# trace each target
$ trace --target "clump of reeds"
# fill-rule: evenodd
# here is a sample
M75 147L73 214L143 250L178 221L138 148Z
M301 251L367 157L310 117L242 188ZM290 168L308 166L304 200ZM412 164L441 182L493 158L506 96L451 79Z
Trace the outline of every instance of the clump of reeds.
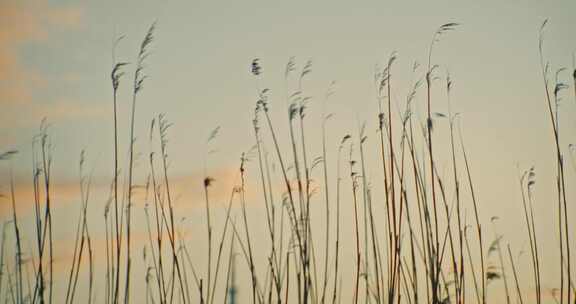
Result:
M347 286L354 303L466 303L473 290L475 302L488 303L488 287L495 288L493 282L500 280L503 284L506 304L515 300L522 304L526 298L520 284L521 268L517 268L510 244L507 244L508 262L505 258L503 237L494 230L494 240L485 249L483 224L480 219L480 206L472 173L472 166L461 129L456 129L458 113L453 111L451 97L454 86L449 72L445 78L448 114L433 112L439 102L432 94L441 69L432 59L441 36L457 27L458 23L447 23L435 30L427 51L427 64L422 74L415 63L412 69L413 77L404 102L395 101L397 53L393 51L375 77L378 133L375 148L369 137L369 123L359 123L358 136L329 133L327 101L333 90L326 94L320 124L321 155L314 155L309 130L317 126L308 113L312 99L305 86L313 67L310 59L299 66L294 58L289 59L284 72L287 132L282 135L276 128L277 121L271 114L270 90L262 86L262 67L259 59L252 60L251 71L256 80L256 104L252 123L255 145L241 156L237 173L240 180L231 190L221 227L214 220L214 179L208 173L209 146L219 132L219 127L211 131L205 144L203 187L207 243L203 244L207 262L193 260L184 237L182 215L177 213L168 164L168 132L171 126L163 113L153 119L150 126L148 163L144 209L147 241L143 248L144 280L133 280L133 218L136 184L135 179L137 102L145 80L144 66L155 29L152 24L140 46L135 65L130 116L129 158L126 165L126 190L121 192L117 181L120 171L118 93L127 63L114 60L111 75L113 94L114 153L113 178L104 213L106 261L104 295L105 303L134 302L131 285L139 282L145 284L145 303L197 302L211 304L223 298L224 302L237 303L237 277L243 275L250 281L251 301L255 303L336 303L342 301L343 286ZM25 254L25 243L17 208L14 178L10 176L11 219L3 225L0 246L0 295L13 303L54 303L54 246L52 228L52 150L46 124L43 120L40 133L33 141L34 239L36 253ZM560 284L553 294L562 304L576 298L571 270L571 236L562 138L559 131L560 100L568 85L562 79L564 68L556 70L554 84L549 78L550 66L544 59L542 31L546 21L540 30L539 49L546 103L552 127L556 158L557 217L560 258ZM82 270L87 263L87 294L82 297L89 303L98 301L98 274L89 221L92 172L85 172L86 158L83 151L80 157L80 210L77 218L72 259L68 267L65 303L78 302ZM519 176L523 214L527 233L535 302L542 303L543 293L541 247L535 220L534 197L536 170L533 166ZM251 159L257 159L261 195L266 213L265 223L252 222L247 200ZM435 143L440 133L436 125L448 121L448 178L438 169L442 151ZM264 225L267 244L266 260L257 261L253 225ZM341 204L353 207L353 232L350 239L341 238ZM5 245L10 227L14 230L14 261L5 264ZM420 84L426 85L423 108L426 115L421 120L417 115ZM245 275L236 271L236 254L240 253L249 269ZM314 233L323 215L325 221L323 247ZM316 191L323 187L321 213L313 213ZM280 196L273 182L275 165L279 165L282 182ZM353 259L345 261L341 249L347 243L353 244ZM370 168L381 168L382 181L372 181ZM367 156L374 147L379 156L376 167ZM353 270L353 276L345 279L342 268L347 263ZM0 160L10 159L17 151L0 153ZM473 222L467 225L467 209L472 209ZM342 195L344 186L350 186L350 195ZM333 147L337 153L334 164L330 153ZM235 201L240 203L239 215L233 208ZM335 144L330 140L333 135L340 139ZM576 68L572 76L576 85Z

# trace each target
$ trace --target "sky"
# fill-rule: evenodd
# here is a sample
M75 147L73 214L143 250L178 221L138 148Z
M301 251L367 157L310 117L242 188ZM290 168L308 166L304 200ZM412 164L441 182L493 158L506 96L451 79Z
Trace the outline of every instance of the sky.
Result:
M460 22L457 30L446 35L434 49L433 62L439 65L440 80L433 92L438 101L433 106L434 112L447 113L443 83L448 71L455 85L451 97L453 110L461 113L461 124L478 189L483 217L500 216L499 232L516 240L515 249L525 246L522 237L517 169L535 166L539 182L535 193L537 217L542 236L554 235L554 149L538 58L538 31L543 20L550 19L545 31L544 52L553 72L562 67L574 70L576 1L345 1L146 1L93 1L1 0L0 11L0 151L19 150L13 160L0 164L0 194L9 192L9 178L13 173L21 202L18 207L24 217L30 212L32 141L45 117L53 148L53 178L60 219L77 214L80 151L86 150L88 170L94 177L93 209L101 215L112 173L113 145L111 71L114 59L129 63L119 91L119 119L122 157L126 157L133 72L139 45L151 23L158 22L145 70L147 78L138 100L136 128L136 183L144 183L149 145L147 133L152 119L162 112L173 125L169 132L170 173L174 177L181 210L190 221L190 241L199 240L194 235L202 226L202 179L206 171L216 178L215 200L224 202L236 181L240 155L254 145L252 122L258 87L270 88L270 110L278 122L279 133L287 131L285 94L297 83L284 80L284 68L292 55L300 69L307 60L313 61L313 70L302 86L311 99L309 110L312 155L319 155L320 121L324 110L334 114L328 133L329 145L335 150L343 134L356 134L364 121L370 131L373 159L377 159L376 125L377 109L373 79L376 66L385 63L392 52L399 54L394 73L393 95L396 105L403 105L411 81L422 77L432 33L443 23ZM563 93L560 109L561 138L569 163L569 180L574 178L574 157L567 144L576 143L576 102L572 87ZM259 58L263 72L260 82L249 72L253 58ZM263 214L256 189L252 195L255 218ZM12 208L1 198L0 217L5 221ZM63 241L70 241L73 231L64 226L58 230ZM334 94L326 103L322 97L334 80ZM375 184L379 180L378 165L368 171ZM205 143L211 131L220 126L216 140ZM569 71L560 72L561 81L572 83ZM420 89L416 99L421 111L425 95ZM438 138L440 150L448 151L446 138ZM257 187L256 167L253 163L252 186ZM445 161L439 171L448 173L449 165ZM414 62L421 64L420 70L412 74ZM446 134L447 128L441 125L437 134ZM554 247L554 237L543 240ZM543 253L554 260L557 253ZM114 49L114 40L124 37ZM94 225L103 218L94 215Z

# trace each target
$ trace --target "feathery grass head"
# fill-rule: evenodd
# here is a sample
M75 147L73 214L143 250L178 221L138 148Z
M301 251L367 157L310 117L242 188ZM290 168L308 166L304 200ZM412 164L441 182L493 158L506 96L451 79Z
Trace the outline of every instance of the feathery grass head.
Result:
M489 247L488 252L488 258L494 252L499 249L501 238L502 240L503 236L499 236L494 240L493 240Z
M536 179L535 168L533 165L529 170L526 171L524 175L526 184L526 187L528 191L528 194L531 195L533 187L534 187L536 183Z
M251 160L254 156L254 155L257 150L257 145L253 145L248 151L242 153L240 158L241 162L240 171L243 172L245 171L245 164Z
M394 51L390 54L387 65L388 69L388 73L389 71L389 70L393 63L396 61L397 57L397 53L398 52Z
M121 70L122 67L128 64L129 63L123 62L116 62L115 52L118 45L120 41L124 39L125 37L126 36L122 35L114 41L114 43L112 51L112 58L114 65L111 74L112 83L114 91L117 91L118 87L119 87L120 79L124 74Z
M440 26L435 33L433 43L438 42L441 35L454 30L461 24L457 23L453 23L455 22L451 23L447 23Z
M165 158L167 157L166 153L166 149L168 141L167 133L168 129L172 126L172 123L169 123L166 118L165 114L160 113L158 117L158 126L160 135L161 145L162 150Z
M336 81L332 80L334 81L329 82L331 83L329 84L324 97L325 97L325 100L327 100L335 93Z
M312 165L310 167L312 172L314 168L320 164L321 164L325 161L324 160L322 156L320 156L316 157L312 162Z
M256 113L261 109L265 111L263 112L268 112L268 101L267 103L268 98L267 94L269 91L270 90L266 88L266 89L261 90L259 93L258 99L256 103L256 110L255 108Z
M155 128L156 118L154 118L151 120L149 136L149 140L152 141L153 137L154 130Z
M154 31L156 27L156 21L154 21L149 28L145 37L142 41L140 47L139 58L143 58L148 52L148 47L152 42L154 38Z
M295 57L291 56L293 57L290 57L286 66L284 75L286 79L293 70L294 72L295 66Z
M251 66L251 71L253 75L258 76L261 74L261 66L259 64L260 59L258 58L257 58L253 60Z
M410 108L411 107L407 107L404 113L401 118L403 127L404 125L405 127L411 117L412 113L412 112Z
M433 48L436 43L440 41L440 37L448 32L455 30L460 24L458 23L453 22L451 23L447 23L442 25L437 29L433 35L432 40L429 47L428 56L428 70L426 75L427 77L428 82L430 82L430 74L432 74L432 69L433 69L431 61L432 56Z
M489 266L488 266L486 274L486 279L488 283L497 280L501 278L501 274L498 270L496 266L491 265Z
M545 19L542 23L539 29L539 49L542 50L543 46L544 31L548 23L548 19Z
M206 187L206 188L210 186L211 186L212 182L216 181L215 180L214 178L210 177L205 177L204 180L204 187Z
M299 109L299 108L296 103L291 103L288 110L289 114L289 118L291 122L294 118L295 118L297 113L298 113Z
M149 28L145 37L142 41L140 47L138 56L134 82L135 82L134 87L134 92L137 93L142 90L144 80L148 77L143 73L145 60L149 55L149 46L153 41L154 37L154 33L156 26L156 22L153 22Z
M208 139L207 137L206 143L208 143L215 139L218 135L220 130L220 126L215 127L210 133Z
M388 66L386 66L382 71L376 74L378 89L378 95L381 96L382 96L383 93L386 86L388 82L389 73L388 72Z
M342 145L351 138L351 135L347 134L342 138L340 145Z
M120 80L121 78L125 73L121 70L123 66L128 65L128 63L124 62L119 62L121 63L116 63L113 68L111 74L113 89L116 90L119 88Z
M416 81L412 87L410 92L407 97L407 108L410 109L410 106L416 95L418 89L421 85L422 83L422 79L420 79Z
M299 109L298 109L301 120L305 115L305 111L307 107L308 102L312 99L311 97L307 96L308 97L304 97L301 99Z
M313 60L309 59L304 66L300 75L300 81L307 75L312 72L312 61Z
M364 124L363 122L360 128L360 144L363 144L367 138L365 135L366 125L365 121Z
M5 152L4 152L0 154L0 160L7 160L9 159L18 153L18 151L16 150L10 150Z
M555 82L554 93L556 105L558 106L560 100L559 96L560 92L564 90L569 88L569 86L561 81L560 79L560 75L564 70L565 72L566 68L560 68L556 71L555 78Z
M448 92L450 92L452 88L453 84L453 82L451 78L450 73L448 70L446 73L446 87Z

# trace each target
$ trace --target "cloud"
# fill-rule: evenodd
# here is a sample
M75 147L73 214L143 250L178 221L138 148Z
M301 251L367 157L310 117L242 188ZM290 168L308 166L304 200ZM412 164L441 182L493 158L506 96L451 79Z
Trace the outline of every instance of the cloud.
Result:
M51 185L51 200L54 207L60 207L75 202L80 202L80 197L79 182L57 182ZM32 180L28 182L18 182L15 184L14 191L17 212L19 216L29 216L33 210L34 204L34 190L32 184ZM0 188L0 219L5 220L11 215L12 210L10 189L5 182L2 188ZM40 198L43 204L44 201L42 180L40 184Z
M47 19L48 23L55 27L66 29L77 28L81 25L83 14L82 8L78 7L62 7L64 8L53 9L49 11L47 15Z
M177 176L169 176L170 190L174 208L180 211L188 211L195 208L204 208L205 198L203 183L204 175L202 171L193 171L188 174ZM232 190L240 185L239 169L235 166L215 168L209 171L209 176L215 179L209 189L210 203L217 208L224 208L228 204ZM51 200L54 208L67 207L70 203L80 203L80 188L78 180L53 180L51 186ZM21 176L15 183L15 191L17 211L20 216L29 216L33 210L34 198L34 190L32 184L32 176L27 177ZM112 179L98 178L93 181L90 192L91 194L90 201L97 202L99 214L103 214L104 203L109 199ZM245 197L248 204L263 204L259 180L259 176L254 174L247 176L247 184ZM0 191L0 220L11 215L12 209L10 201L10 190L8 181L4 179ZM134 183L141 186L134 193L134 208L143 208L146 200L145 187L145 178L137 178ZM161 167L157 167L157 183L164 192L164 182L162 173L158 171ZM277 197L285 189L280 185L273 188ZM41 188L40 201L44 200L43 188ZM239 204L239 197L235 196L234 204Z
M71 107L61 101L50 101L50 108L33 99L36 91L45 87L49 84L48 78L53 76L45 75L37 69L25 63L22 57L22 51L29 46L37 47L47 43L55 31L66 31L78 29L81 25L83 14L83 8L78 6L56 6L49 4L47 0L5 0L0 2L0 122L0 128L11 130L27 125L32 119L36 124L43 116L62 116L65 108ZM13 141L9 131L2 140L2 145ZM72 106L71 111L75 113L82 111Z
M82 17L82 9L78 7L52 7L48 5L47 1L41 0L22 1L14 0L0 1L0 99L2 104L11 103L21 104L31 100L30 90L42 83L42 75L23 64L19 55L22 48L28 43L39 43L47 40L54 29L71 29L79 27Z

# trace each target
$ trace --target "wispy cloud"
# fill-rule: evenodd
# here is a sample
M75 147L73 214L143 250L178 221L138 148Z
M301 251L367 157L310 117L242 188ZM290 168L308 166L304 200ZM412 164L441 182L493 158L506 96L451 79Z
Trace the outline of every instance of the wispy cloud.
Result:
M51 36L58 32L76 30L81 27L84 9L80 6L56 6L45 0L7 0L0 2L0 108L0 128L10 130L37 122L44 116L54 116L61 117L65 108L75 113L87 113L79 109L69 108L69 104L57 99L50 101L51 107L46 107L46 100L35 100L35 94L41 89L46 88L52 77L58 77L58 75L45 75L37 68L26 63L22 55L26 48L36 48L49 45ZM2 143L11 142L9 134L5 134Z
M18 1L14 0L0 1L0 49L0 100L3 105L10 104L21 104L31 101L31 90L43 84L43 76L37 71L23 63L20 54L23 47L30 43L46 43L54 29L75 29L81 24L82 14L82 7L53 7L43 0Z
M203 207L204 198L203 185L204 174L199 171L184 175L170 177L170 189L173 197L175 208L182 210L186 210L190 208ZM237 168L220 168L212 170L211 175L215 180L210 191L212 205L225 206L230 197L230 193L234 187L239 185L239 176ZM51 185L52 203L55 207L64 207L71 203L80 203L80 187L78 181L71 180L58 182ZM34 195L31 175L29 180L17 180L15 184L15 194L17 202L17 211L22 216L28 216L33 210ZM92 183L91 200L99 202L100 209L105 205L100 203L109 199L111 179L99 178ZM10 190L6 181L0 188L0 220L5 216L10 216L11 212L10 195ZM142 207L146 204L144 185L146 179L139 179L135 183L142 186L135 193L135 207ZM260 198L258 190L247 191L246 199L254 202ZM163 179L159 177L157 182L163 190ZM43 202L43 191L40 198Z

